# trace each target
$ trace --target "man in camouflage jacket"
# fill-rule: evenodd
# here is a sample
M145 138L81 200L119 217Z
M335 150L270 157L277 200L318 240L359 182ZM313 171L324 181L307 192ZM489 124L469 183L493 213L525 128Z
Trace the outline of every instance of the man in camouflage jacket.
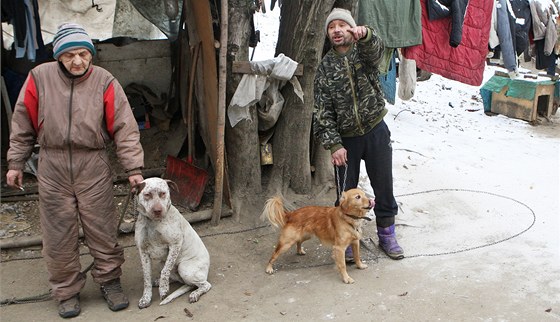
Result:
M324 57L317 71L314 86L314 107L313 132L323 146L331 152L333 166L338 167L337 176L337 205L341 189L345 190L357 187L359 178L361 160L365 161L366 168L375 196L375 213L380 246L387 255L394 259L400 259L404 257L402 248L398 245L394 229L395 218L398 208L393 194L391 134L383 118L387 113L383 96L378 81L378 65L382 59L384 47L379 36L370 26L357 26L349 11L344 9L336 8L329 15L325 24L325 28L332 47ZM352 255L347 249L347 258Z

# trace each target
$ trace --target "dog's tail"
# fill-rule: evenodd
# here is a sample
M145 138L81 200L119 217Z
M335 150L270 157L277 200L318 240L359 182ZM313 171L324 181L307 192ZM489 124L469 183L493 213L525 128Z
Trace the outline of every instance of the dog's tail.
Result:
M285 212L283 202L281 197L277 196L271 198L266 201L261 218L267 218L271 224L275 226L280 228L284 226L285 222Z

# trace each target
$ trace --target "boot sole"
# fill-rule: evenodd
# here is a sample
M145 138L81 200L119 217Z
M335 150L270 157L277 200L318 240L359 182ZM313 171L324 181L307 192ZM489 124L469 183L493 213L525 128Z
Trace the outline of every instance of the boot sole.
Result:
M384 248L380 246L379 248L390 258L394 260L400 260L405 258L404 254L393 254L389 253L383 249Z

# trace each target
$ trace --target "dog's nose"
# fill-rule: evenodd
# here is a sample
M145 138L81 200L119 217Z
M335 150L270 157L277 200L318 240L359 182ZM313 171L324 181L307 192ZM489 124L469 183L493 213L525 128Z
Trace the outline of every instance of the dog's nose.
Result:
M160 218L162 217L162 210L160 209L153 209L153 213L155 217Z

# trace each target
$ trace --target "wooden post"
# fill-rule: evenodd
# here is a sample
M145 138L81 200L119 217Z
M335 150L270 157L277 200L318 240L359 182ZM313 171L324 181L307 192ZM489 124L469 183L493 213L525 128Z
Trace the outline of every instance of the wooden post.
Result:
M9 129L8 133L11 134L11 125L12 113L12 109L9 97L3 76L1 78L1 93L6 113L8 128Z
M227 62L226 56L227 52L228 36L228 1L221 1L221 26L220 41L219 64L218 104L217 137L217 147L215 177L215 186L214 205L211 223L217 225L221 217L223 197L224 175L225 154L224 149L225 122L226 94Z

